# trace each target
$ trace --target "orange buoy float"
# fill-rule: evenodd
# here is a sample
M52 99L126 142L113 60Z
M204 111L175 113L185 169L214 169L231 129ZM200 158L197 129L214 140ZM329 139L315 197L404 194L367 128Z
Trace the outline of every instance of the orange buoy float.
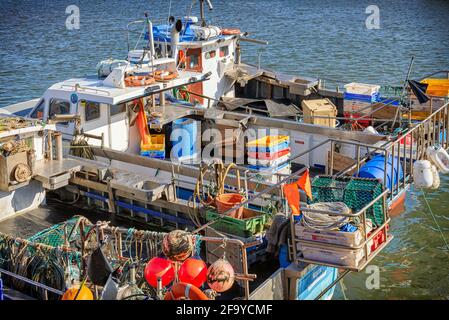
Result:
M151 76L129 76L125 78L125 84L127 87L131 87L146 86L153 84L156 82L155 78Z
M62 297L62 300L94 300L93 294L91 290L84 285L81 285L81 290L79 286L73 286L68 289L67 290Z
M235 275L234 270L231 264L227 261L223 259L220 259L211 264L207 272L207 282L210 288L219 293L224 292L230 289L234 285Z
M197 287L191 284L179 282L173 285L170 291L165 294L164 300L209 300L206 294Z
M198 288L202 286L206 280L207 276L207 266L205 262L199 258L195 258L191 257L184 261L179 270L178 273L179 280L184 283L188 283L193 285Z
M241 30L236 28L226 28L221 30L222 35L239 35L241 34Z
M146 280L148 284L157 289L158 278L161 278L162 288L166 286L174 280L175 276L174 270L171 262L166 259L158 257L153 257L147 264L144 270L144 275Z
M163 82L172 80L177 78L178 76L178 72L176 71L156 70L153 74L154 79L159 82Z

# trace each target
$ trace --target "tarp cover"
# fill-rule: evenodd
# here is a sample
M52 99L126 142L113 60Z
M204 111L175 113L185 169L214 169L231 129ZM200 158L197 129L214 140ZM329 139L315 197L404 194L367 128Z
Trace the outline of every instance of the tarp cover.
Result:
M228 111L232 111L236 110L240 108L246 109L250 108L257 111L267 112L270 117L292 117L300 114L299 108L294 105L287 100L256 99L238 98L222 97L221 103Z

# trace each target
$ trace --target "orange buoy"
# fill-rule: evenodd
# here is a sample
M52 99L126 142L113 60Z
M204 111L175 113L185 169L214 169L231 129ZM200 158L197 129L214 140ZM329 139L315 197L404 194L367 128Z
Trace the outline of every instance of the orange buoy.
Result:
M154 257L147 264L144 271L144 275L146 280L152 287L157 288L158 278L161 278L162 288L166 286L174 280L175 274L171 262L164 258Z
M154 77L150 76L129 76L125 78L125 85L128 87L130 87L147 86L152 84L156 81Z
M241 30L236 28L226 28L221 30L222 35L239 35L241 34Z
M203 285L206 280L207 276L207 266L205 262L199 258L195 258L191 257L184 261L179 270L178 273L179 280L182 282L191 284L199 288Z
M165 294L164 300L209 300L205 293L198 288L191 284L179 282L173 285L170 291Z
M163 82L172 80L177 78L178 76L178 72L176 71L156 70L153 74L155 80L159 82Z
M62 297L62 300L94 300L93 294L91 290L84 285L81 288L81 290L79 286L73 286L68 289L64 294Z

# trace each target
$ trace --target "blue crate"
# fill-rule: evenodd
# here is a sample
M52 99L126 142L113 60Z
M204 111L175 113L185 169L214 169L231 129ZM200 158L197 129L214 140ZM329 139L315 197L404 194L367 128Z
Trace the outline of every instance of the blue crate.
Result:
M165 151L163 151L157 150L159 151L153 150L149 150L145 151L141 151L140 154L142 156L143 156L156 159L160 159L164 160L165 158Z
M371 103L379 101L379 93L376 93L370 96L368 95L364 95L348 93L345 93L344 95L344 99L347 100L359 101L364 102Z

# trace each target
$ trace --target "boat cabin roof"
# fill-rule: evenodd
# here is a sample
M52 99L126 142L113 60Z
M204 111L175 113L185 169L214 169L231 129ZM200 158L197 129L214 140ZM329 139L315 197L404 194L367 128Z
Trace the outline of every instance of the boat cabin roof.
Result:
M51 86L46 92L45 96L53 98L65 98L69 97L72 103L82 99L112 105L114 105L157 93L193 83L200 82L206 80L207 76L203 73L188 71L179 71L179 77L175 79L165 82L157 82L148 86L117 88L106 85L103 80L96 77L74 78L57 83ZM140 72L145 73L143 69ZM72 96L74 94L77 96Z

